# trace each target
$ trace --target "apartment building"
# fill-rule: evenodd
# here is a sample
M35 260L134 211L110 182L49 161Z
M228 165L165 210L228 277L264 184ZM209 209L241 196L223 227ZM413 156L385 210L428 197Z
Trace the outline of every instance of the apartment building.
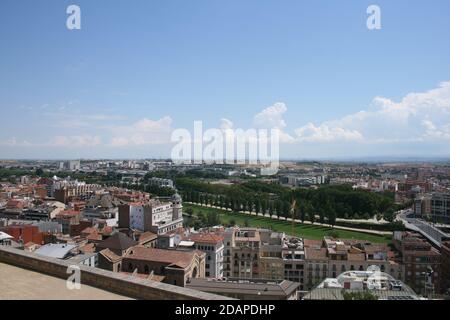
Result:
M440 292L440 275L441 255L439 251L435 248L419 234L414 232L408 232L396 231L394 234L394 238L393 243L401 255L402 262L405 268L404 281L416 291L416 292L425 294L426 289L426 285L428 281L427 274L432 269L431 283L435 287L431 289L435 292Z
M431 215L434 220L435 221L450 222L450 193L433 193L431 197L431 205L430 203L431 211Z
M399 257L385 244L374 244L366 241L352 240L340 240L326 237L322 240L301 239L294 237L287 237L283 234L264 229L246 228L230 228L224 231L225 248L224 253L224 276L228 278L287 280L299 283L299 290L310 290L328 277L335 278L345 271L364 271L374 266L381 272L385 272L396 278L404 279L404 268Z
M232 229L233 233L231 247L231 257L233 262L231 265L231 274L233 278L241 278L248 279L261 277L260 270L260 230L247 228L243 229Z
M450 241L445 241L447 242L443 242L441 249L441 292L449 294L450 292Z
M282 257L282 247L285 237L284 233L273 232L268 230L260 230L260 277L263 279L279 280L284 279L284 265Z
M183 227L182 207L182 199L177 193L172 197L171 202L163 202L153 199L146 202L141 202L131 203L119 206L119 228L127 228L143 232L148 231L161 235Z
M247 228L230 228L224 231L224 241L225 245L224 254L224 277L252 279L271 279L280 280L284 278L282 253L282 247L285 236L284 233L280 233L265 229Z
M306 267L304 245L302 238L293 237L284 239L282 247L283 273L284 273L283 277L284 279L299 283L299 290L303 291L305 287L305 277Z
M205 265L205 276L208 278L222 278L224 275L224 237L221 235L213 233L192 233L182 239L185 241L192 242L193 249L194 248L205 253L206 254Z
M174 184L172 180L171 179L167 179L155 177L154 177L150 179L149 180L149 184L154 186L170 188L174 188Z
M324 237L323 241L311 240L305 240L305 251L306 271L304 280L306 290L310 290L327 277L334 278L347 271L364 271L371 267L375 267L382 272L385 272L397 278L403 279L404 271L393 251L391 251L387 245L381 244L373 244L365 241L353 240L339 240L328 237Z
M306 290L310 290L317 285L324 279L328 276L329 259L327 255L327 249L323 247L319 244L320 245L315 245L305 248L305 258L306 262L305 264L306 270L304 280L304 287Z
M63 180L65 181L59 181L55 182L52 186L52 194L56 200L66 204L70 201L74 199L86 199L90 197L95 191L102 189L101 185L95 184L87 184L82 182L74 181L69 181Z

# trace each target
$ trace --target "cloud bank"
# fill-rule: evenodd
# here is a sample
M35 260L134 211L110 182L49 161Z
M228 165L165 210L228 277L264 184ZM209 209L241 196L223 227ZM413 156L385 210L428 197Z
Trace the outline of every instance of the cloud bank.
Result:
M252 121L252 129L268 129L275 128L280 130L280 142L293 153L305 146L314 145L325 153L334 151L333 146L345 149L350 156L353 151L364 146L370 151L375 150L369 146L377 145L378 150L397 150L395 146L402 146L404 150L408 148L418 154L426 152L422 149L412 150L419 146L432 146L437 153L450 155L450 82L442 82L436 88L423 92L408 94L398 101L383 97L375 97L369 106L361 110L338 119L332 119L322 122L301 123L301 119L297 119L297 123L286 117L289 111L285 103L277 102L254 115ZM170 138L173 130L173 120L169 115L158 119L143 118L133 123L125 123L126 119L112 115L94 115L81 116L65 115L55 125L62 129L77 128L82 134L67 135L62 133L44 142L33 142L28 139L9 138L0 142L0 146L12 148L41 147L66 148L85 148L100 147L114 149L132 148L163 145L167 147L171 144ZM218 121L218 129L223 130L236 128L232 120L223 118ZM116 124L111 124L113 119ZM294 148L288 146L299 146Z

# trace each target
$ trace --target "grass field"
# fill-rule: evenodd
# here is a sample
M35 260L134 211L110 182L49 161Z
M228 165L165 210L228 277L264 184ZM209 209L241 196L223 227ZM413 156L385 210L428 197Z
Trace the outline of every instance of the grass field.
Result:
M284 232L291 235L292 225L290 221L277 220L268 218L247 215L240 213L235 213L223 210L213 208L209 208L190 204L184 204L184 208L192 208L195 214L200 212L206 214L215 211L220 213L221 224L228 225L232 219L240 226L244 226L246 220L251 228L252 227L269 228L275 231ZM388 243L392 240L390 236L380 236L359 232L335 229L334 228L315 225L296 223L294 230L295 235L303 238L320 240L331 233L335 234L342 239L352 239L367 240L376 243Z

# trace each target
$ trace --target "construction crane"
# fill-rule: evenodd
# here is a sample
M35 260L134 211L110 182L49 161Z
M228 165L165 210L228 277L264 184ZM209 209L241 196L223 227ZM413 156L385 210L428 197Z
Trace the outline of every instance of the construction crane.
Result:
M292 222L291 227L291 235L294 236L295 234L295 216L296 200L294 197L293 200L291 204L291 218Z

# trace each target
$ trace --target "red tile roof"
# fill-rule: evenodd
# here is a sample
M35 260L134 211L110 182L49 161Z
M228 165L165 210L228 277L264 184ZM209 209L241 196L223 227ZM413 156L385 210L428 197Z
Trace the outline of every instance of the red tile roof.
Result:
M182 240L192 241L197 243L216 244L219 242L223 241L224 237L223 236L212 233L199 233L197 234L191 234L183 238L185 239Z
M136 246L130 249L124 256L124 258L136 260L144 260L158 262L173 266L177 266L183 268L188 267L192 262L196 253L197 255L199 251L183 251L169 250L150 248Z
M305 255L306 259L319 260L326 260L328 259L327 254L327 249L325 248L315 249L317 248L311 248L307 247L306 249L305 247Z
M57 217L72 217L80 215L80 211L70 210L66 210L62 211L55 216Z

